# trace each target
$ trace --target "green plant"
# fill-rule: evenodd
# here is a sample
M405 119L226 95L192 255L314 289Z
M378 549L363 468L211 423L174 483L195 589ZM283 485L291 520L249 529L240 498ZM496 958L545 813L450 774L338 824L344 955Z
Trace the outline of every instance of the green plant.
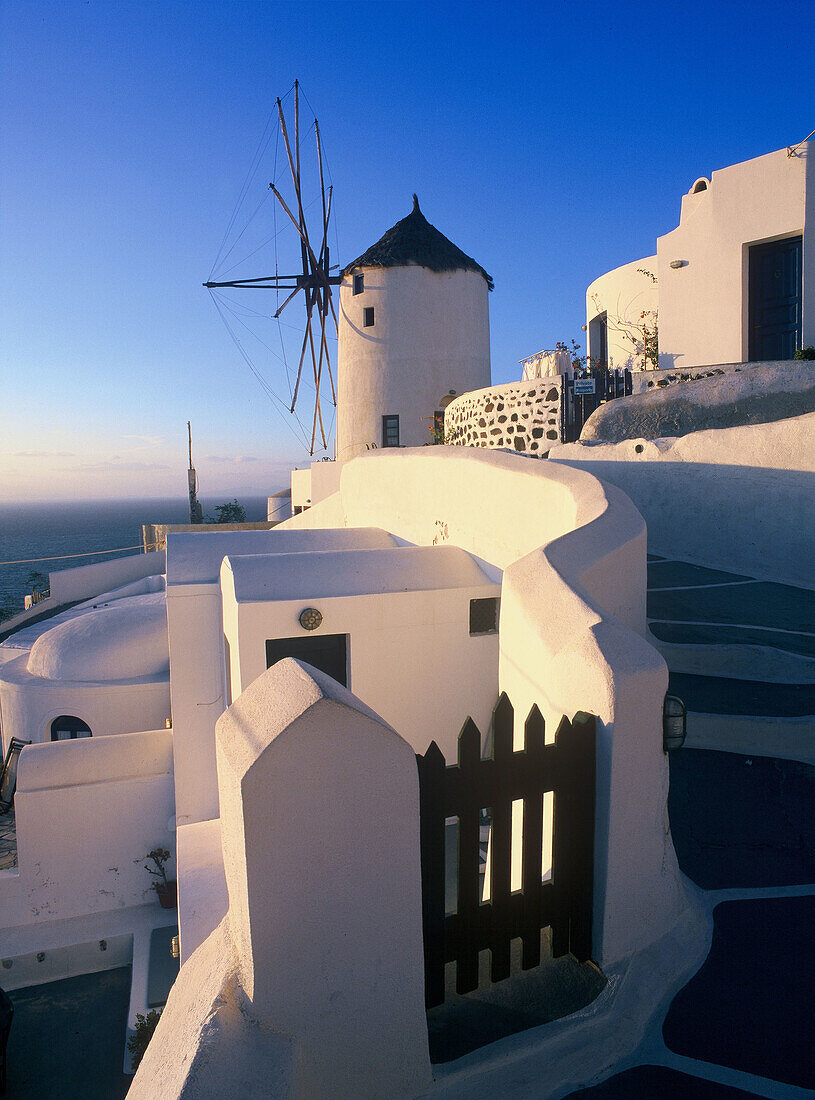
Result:
M233 501L218 505L214 509L216 517L207 516L206 521L208 523L226 524L227 523L242 523L246 522L246 512L242 505L235 498Z
M130 1036L127 1042L127 1047L132 1057L132 1068L135 1073L142 1059L160 1018L160 1012L152 1008L147 1015L137 1014L134 1034Z
M796 360L815 360L815 347L809 345L795 351L794 358Z
M35 603L43 599L50 595L50 579L42 573L38 571L33 571L27 576L26 585L31 587Z
M570 355L573 369L575 375L580 376L587 366L588 362L587 356L579 354L581 346L572 339L568 347L564 341L557 341L555 351L565 351Z
M145 869L159 881L153 883L153 888L157 890L168 883L167 875L165 869L165 864L171 859L171 853L166 849L160 847L149 852L145 858ZM155 870L146 864L149 860L154 864Z

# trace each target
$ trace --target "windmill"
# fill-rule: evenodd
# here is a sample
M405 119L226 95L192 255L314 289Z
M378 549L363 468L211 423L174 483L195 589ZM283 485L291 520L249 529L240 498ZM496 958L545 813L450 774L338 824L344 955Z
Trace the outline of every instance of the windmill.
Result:
M311 418L310 454L314 454L318 428L323 447L328 446L321 406L321 390L324 370L328 377L333 404L336 408L336 391L328 343L329 314L336 330L337 318L332 299L332 287L341 283L342 275L331 275L328 237L333 189L330 185L326 193L323 165L323 155L318 120L314 121L322 219L319 231L319 247L314 251L305 214L301 173L299 81L294 81L293 144L290 138L281 98L276 99L278 119L292 181L295 212L272 181L269 188L298 235L302 271L282 276L278 274L223 281L208 281L203 284L208 289L268 289L290 292L272 316L277 319L302 290L306 322L289 412L295 414L304 368L309 363L315 391L314 407Z

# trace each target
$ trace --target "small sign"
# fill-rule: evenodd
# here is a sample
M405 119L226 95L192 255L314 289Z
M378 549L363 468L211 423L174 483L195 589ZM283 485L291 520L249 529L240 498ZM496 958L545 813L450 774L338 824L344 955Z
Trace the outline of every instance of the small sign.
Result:
M574 395L593 395L595 392L595 378L581 378L574 380Z

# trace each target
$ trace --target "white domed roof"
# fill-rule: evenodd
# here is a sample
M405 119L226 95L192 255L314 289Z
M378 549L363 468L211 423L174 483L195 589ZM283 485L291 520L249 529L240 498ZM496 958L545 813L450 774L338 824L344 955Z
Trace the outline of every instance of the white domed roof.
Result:
M27 668L31 674L51 680L92 681L110 681L165 674L169 668L168 641L164 593L123 600L105 608L94 610L56 625L38 638L31 648Z

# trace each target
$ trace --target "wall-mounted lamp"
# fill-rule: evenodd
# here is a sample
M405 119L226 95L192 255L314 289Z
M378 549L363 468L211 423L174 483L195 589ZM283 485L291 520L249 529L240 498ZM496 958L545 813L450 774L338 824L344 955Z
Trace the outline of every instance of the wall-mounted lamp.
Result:
M688 265L689 261L681 259L678 259L671 261L669 265L671 269L678 269Z
M302 628L309 631L317 629L321 624L323 620L323 616L319 610L315 608L309 607L300 612L298 620Z
M682 748L686 737L687 727L687 711L684 702L677 696L666 694L663 706L663 750L666 752Z
M582 325L581 327L581 331L586 332L587 330L587 325Z

